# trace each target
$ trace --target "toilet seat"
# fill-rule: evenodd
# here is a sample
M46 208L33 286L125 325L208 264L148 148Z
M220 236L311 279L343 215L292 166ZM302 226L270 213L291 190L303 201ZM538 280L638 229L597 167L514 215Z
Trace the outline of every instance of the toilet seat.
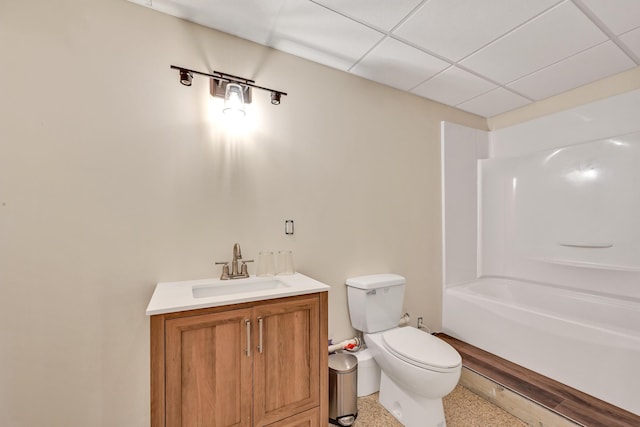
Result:
M459 369L462 359L458 352L447 343L429 334L412 327L405 327L401 328L396 328L387 331L382 334L382 341L385 348L395 356L404 361L418 367L429 370L439 372L449 372Z

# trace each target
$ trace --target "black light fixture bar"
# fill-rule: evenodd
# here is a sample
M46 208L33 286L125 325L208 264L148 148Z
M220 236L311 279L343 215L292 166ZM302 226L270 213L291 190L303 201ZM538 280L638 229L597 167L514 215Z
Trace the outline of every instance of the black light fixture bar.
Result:
M210 73L206 73L182 67L171 65L169 68L178 70L182 73L187 72L204 76L217 80L231 83L235 83L257 89L268 91L272 93L272 103L275 105L279 104L280 96L286 96L288 93L277 90L257 85L256 85L254 80L247 79L240 77L216 71ZM276 93L275 97L278 101L277 103L273 102L274 96Z

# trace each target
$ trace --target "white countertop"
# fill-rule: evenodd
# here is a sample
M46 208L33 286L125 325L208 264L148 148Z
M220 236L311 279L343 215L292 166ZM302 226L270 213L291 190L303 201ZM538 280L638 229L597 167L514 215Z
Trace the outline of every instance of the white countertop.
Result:
M330 287L325 284L299 273L291 275L278 275L271 277L252 277L241 279L221 280L217 278L172 282L162 282L157 284L146 311L146 315L153 315L226 305L263 300L329 291ZM218 290L224 290L221 295L198 297L194 297L194 289L204 291L211 290L213 294ZM267 286L275 281L280 282L277 287L270 289L260 289L261 285ZM255 285L255 289L251 289Z

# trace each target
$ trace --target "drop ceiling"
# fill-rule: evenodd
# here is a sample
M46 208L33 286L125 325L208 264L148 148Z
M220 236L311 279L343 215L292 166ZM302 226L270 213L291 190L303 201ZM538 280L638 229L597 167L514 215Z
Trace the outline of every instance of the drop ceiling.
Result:
M300 0L128 0L135 3L350 73L485 117L491 117L618 73L640 65L640 0Z

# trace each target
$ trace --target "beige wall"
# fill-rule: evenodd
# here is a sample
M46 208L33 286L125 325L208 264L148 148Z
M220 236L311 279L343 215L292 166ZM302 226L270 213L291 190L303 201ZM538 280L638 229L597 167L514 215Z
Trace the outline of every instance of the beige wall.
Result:
M506 113L489 118L487 122L489 129L496 130L576 107L640 88L640 67L634 68L610 77L577 88Z
M0 4L0 252L0 331L0 425L13 427L54 426L148 426L148 318L143 314L156 282L211 277L219 274L212 261L230 259L233 242L241 242L245 257L255 257L259 249L294 249L297 270L330 284L330 334L337 339L351 336L344 283L348 276L389 271L405 275L409 282L405 307L415 318L421 315L432 329L440 327L441 297L439 122L445 120L483 129L487 127L484 119L133 5L123 0L79 0L43 1L3 0ZM208 81L195 77L193 88L182 87L170 63L202 70L216 69L254 79L260 84L290 92L279 107L270 106L267 92L255 92L249 132L232 136L209 108ZM288 239L283 232L284 219L295 219L296 234Z

